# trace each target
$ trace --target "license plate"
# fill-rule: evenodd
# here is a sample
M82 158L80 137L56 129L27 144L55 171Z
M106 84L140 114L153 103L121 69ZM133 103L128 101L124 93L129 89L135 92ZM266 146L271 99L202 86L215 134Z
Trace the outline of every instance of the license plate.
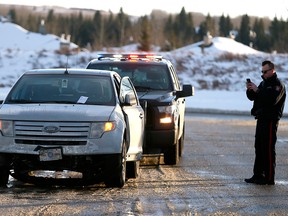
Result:
M61 160L62 158L62 149L60 148L49 148L45 149L43 148L39 150L39 155L40 161L48 161Z

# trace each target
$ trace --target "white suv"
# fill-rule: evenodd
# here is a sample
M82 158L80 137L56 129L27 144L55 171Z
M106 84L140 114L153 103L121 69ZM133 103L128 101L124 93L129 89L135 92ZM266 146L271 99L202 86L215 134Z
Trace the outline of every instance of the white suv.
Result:
M29 71L23 74L13 87L0 107L0 137L1 141L0 148L0 186L6 186L10 174L15 178L23 181L35 183L39 178L44 180L43 174L39 175L40 171L76 172L83 182L93 179L98 179L102 176L107 186L123 187L127 177L138 177L140 159L142 155L142 151L144 128L144 112L139 103L136 92L132 83L128 77L121 78L117 73L109 71L73 69L42 69Z

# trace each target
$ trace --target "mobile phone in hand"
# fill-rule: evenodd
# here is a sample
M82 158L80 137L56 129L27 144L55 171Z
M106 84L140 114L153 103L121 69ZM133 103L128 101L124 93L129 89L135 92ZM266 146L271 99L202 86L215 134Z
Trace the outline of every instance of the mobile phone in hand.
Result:
M247 83L251 83L251 81L248 77L246 80Z

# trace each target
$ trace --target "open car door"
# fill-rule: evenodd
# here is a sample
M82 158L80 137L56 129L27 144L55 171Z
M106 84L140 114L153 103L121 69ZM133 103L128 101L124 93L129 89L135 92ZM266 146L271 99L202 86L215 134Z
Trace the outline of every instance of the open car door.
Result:
M128 153L129 155L129 151L142 153L142 149L144 136L144 112L141 106L140 105L136 92L131 80L127 77L123 77L121 80L120 85L119 99L120 99L122 106L123 112L125 116L127 127L127 141L129 148Z

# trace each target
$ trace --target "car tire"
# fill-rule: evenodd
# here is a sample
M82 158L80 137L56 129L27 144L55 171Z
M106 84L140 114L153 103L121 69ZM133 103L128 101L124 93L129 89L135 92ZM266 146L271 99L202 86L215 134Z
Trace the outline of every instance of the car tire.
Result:
M140 173L140 161L130 161L132 162L127 162L127 178L138 178L138 177Z
M0 174L1 172L0 177L0 187L6 187L9 179L10 171L10 164L11 162L10 157L6 156L8 155L0 154Z
M120 155L116 157L116 159L111 163L109 163L109 167L106 167L106 173L104 181L106 186L109 187L117 187L122 188L124 185L126 181L126 156L127 154L126 143L124 139L122 146L122 151Z
M175 144L168 149L164 154L164 163L167 165L176 165L178 163L179 159L179 139Z
M6 187L9 179L9 176L10 172L9 167L5 166L0 166L0 173L1 171L0 180L0 187Z
M179 140L179 157L182 157L183 153L184 145L184 138L185 130L185 126L184 124L182 134Z

